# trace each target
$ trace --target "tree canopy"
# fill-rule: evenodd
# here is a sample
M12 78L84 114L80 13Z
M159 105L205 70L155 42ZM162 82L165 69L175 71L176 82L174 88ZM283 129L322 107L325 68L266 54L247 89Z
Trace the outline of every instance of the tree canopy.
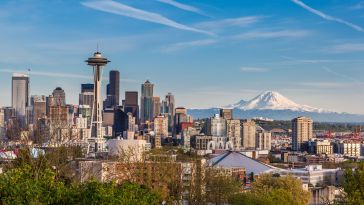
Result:
M230 198L229 203L233 205L242 205L240 204L249 205L272 205L276 204L285 205L304 205L309 203L310 196L309 192L303 190L301 182L297 179L290 176L278 177L274 177L268 174L265 174L258 177L255 182L253 182L251 191L243 193L236 194Z
M364 162L363 162L358 165L356 169L348 169L345 171L344 178L343 187L344 191L343 196L339 201L338 204L359 205L364 205Z
M4 173L0 174L0 188L1 204L85 204L112 204L139 205L160 204L161 198L159 195L140 185L129 183L117 184L112 182L104 183L92 180L85 183L79 184L76 183L68 184L63 180L56 177L54 170L46 168L39 172L34 172L33 167L25 164L24 166L10 169Z

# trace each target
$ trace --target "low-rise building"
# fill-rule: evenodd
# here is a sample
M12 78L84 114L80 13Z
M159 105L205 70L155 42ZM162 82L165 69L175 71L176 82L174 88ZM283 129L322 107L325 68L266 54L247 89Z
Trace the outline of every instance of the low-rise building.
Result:
M317 139L309 141L309 150L311 153L319 155L320 154L324 154L329 155L333 154L333 144L328 140L320 140Z
M300 179L304 184L308 184L312 186L323 185L337 185L342 175L342 170L338 168L339 169L324 169L323 170L322 165L309 165L304 168L293 169L289 169L281 170L280 173L283 176L291 175Z
M342 141L337 143L337 150L339 154L343 154L344 156L353 157L359 157L361 153L361 143L356 141Z
M311 196L309 204L312 205L319 205L330 204L334 204L334 202L336 197L335 193L336 191L336 187L334 186L326 186L324 187L318 187L310 188L309 191L311 192Z
M199 150L207 150L208 143L211 141L212 141L212 136L201 135L197 135L193 137L191 141L191 145L194 149Z
M143 155L145 151L149 151L146 149L150 147L146 141L144 140L137 140L117 139L112 139L107 141L109 154L111 156L125 157L129 157L130 159L128 160L133 161L139 161L143 159Z
M253 173L256 176L265 173L271 173L276 172L280 169L263 163L258 161L243 154L239 152L229 151L225 152L225 153L218 155L214 157L208 161L208 166L214 168L219 169L223 169L227 170L232 173L236 170L245 170L246 173L249 174Z

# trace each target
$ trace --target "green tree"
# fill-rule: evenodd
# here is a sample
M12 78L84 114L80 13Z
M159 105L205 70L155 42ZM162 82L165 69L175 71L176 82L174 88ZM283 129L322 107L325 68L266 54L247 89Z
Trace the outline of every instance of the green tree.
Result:
M288 192L290 191L279 189L281 190L272 190L268 192L265 193L255 194L251 192L244 193L240 193L236 194L231 197L230 196L229 203L232 205L243 205L241 204L248 205L277 205L275 204L284 205L289 205L293 204L294 200L295 200L293 196Z
M68 194L63 202L65 204L89 204L94 205L103 204L107 205L110 204L135 205L155 205L160 204L161 200L160 196L151 192L145 187L138 185L130 183L118 184L112 182L104 183L92 180L78 186L74 186L69 190Z
M147 188L139 185L130 183L118 184L111 182L107 183L103 183L95 181L91 181L81 184L77 184L75 183L66 185L62 179L57 179L54 171L47 168L40 172L34 172L31 166L26 165L21 168L13 168L0 175L0 204L32 204L36 205L49 204L99 204L144 205L157 205L162 201L160 196Z
M0 192L1 200L2 204L56 204L60 202L64 196L64 193L66 193L66 188L62 182L55 180L55 173L48 169L44 170L35 176L30 166L25 166L22 168L15 168L8 171L0 175Z
M237 193L241 190L242 184L236 180L236 179L224 172L224 170L209 169L207 170L206 171L206 176L205 180L206 184L206 201L213 204L218 205L227 203L230 197Z
M341 201L337 203L342 203L350 205L363 205L364 203L364 162L360 163L356 169L348 169L345 171L344 178L343 187L344 191L343 196L339 201Z
M252 185L252 190L248 192L244 193L239 193L234 195L229 199L229 203L233 205L238 205L242 204L247 205L272 205L276 204L285 205L303 205L308 204L310 197L309 192L303 190L301 182L297 179L290 176L280 177L274 177L268 174L263 174L258 177Z

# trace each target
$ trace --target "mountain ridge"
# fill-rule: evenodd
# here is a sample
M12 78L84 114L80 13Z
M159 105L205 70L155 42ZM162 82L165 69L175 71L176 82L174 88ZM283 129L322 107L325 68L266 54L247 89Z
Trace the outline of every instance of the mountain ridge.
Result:
M291 110L295 111L316 112L332 112L330 111L319 108L312 107L307 105L302 105L295 102L291 100L279 93L275 91L266 91L248 101L242 100L237 103L226 106L223 106L223 107L231 109L252 110L254 109L263 110Z
M277 92L273 91L266 91L248 101L242 100L236 103L220 107L223 108L232 109L233 111L234 118L241 118L241 119L262 117L277 120L290 120L296 117L300 116L304 116L311 117L314 121L329 122L364 122L364 115L330 111L321 108L317 108L306 105L299 104L291 100ZM220 108L216 108L200 109L189 109L188 113L196 119L208 118L219 112Z

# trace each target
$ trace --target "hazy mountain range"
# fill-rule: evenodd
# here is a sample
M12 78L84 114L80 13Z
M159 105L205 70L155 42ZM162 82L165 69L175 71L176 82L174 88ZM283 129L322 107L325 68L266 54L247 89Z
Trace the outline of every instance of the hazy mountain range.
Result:
M221 108L226 108L233 109L234 118L254 118L259 117L268 118L276 120L290 120L298 116L304 116L311 117L314 121L327 122L364 122L364 115L344 113L332 111L327 110L299 104L291 100L277 92L271 91L266 91L257 96L249 101L241 100L237 103L224 106L221 106ZM196 119L207 118L212 116L218 113L220 108L209 108L205 109L189 109L188 112Z

